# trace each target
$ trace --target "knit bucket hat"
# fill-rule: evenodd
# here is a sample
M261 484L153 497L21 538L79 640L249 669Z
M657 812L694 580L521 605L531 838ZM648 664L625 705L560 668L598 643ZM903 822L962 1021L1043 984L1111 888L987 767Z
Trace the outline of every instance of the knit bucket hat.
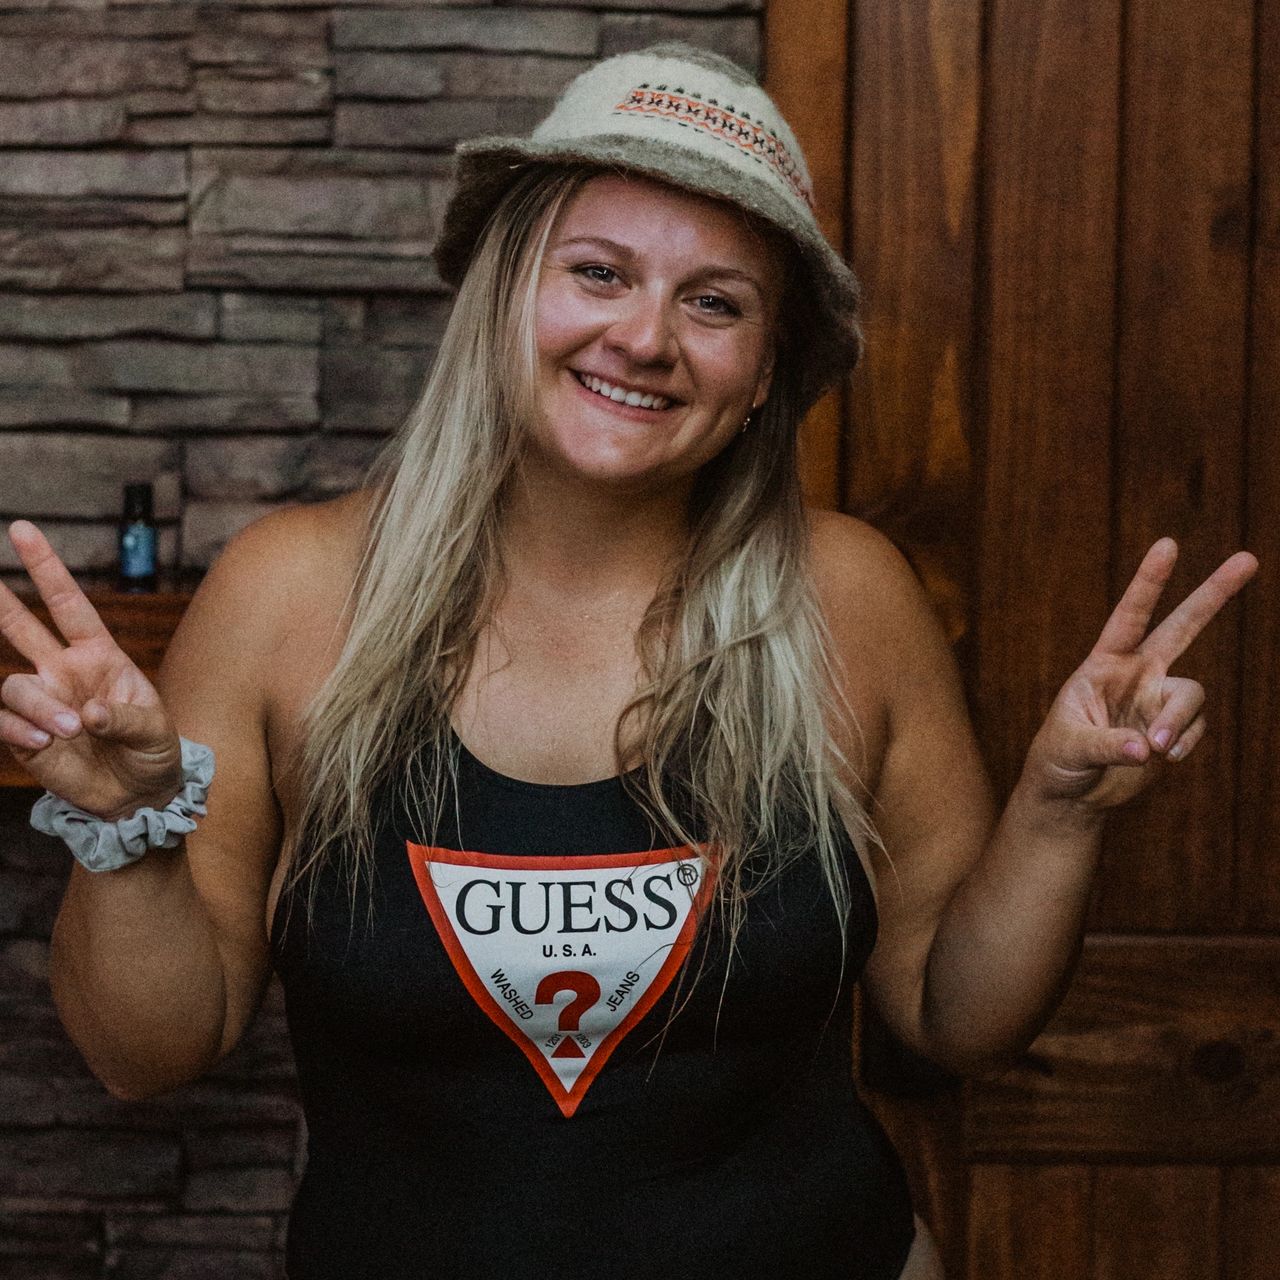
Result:
M785 234L798 251L804 275L799 297L813 309L812 332L791 345L791 360L797 363L799 408L805 410L855 365L862 347L857 315L859 288L853 273L824 237L814 215L811 180L800 146L772 100L743 69L719 55L681 43L669 42L604 59L577 76L529 138L496 136L463 141L457 148L457 183L434 255L443 280L458 287L488 218L523 168L533 163L593 163L611 171L630 171L737 205Z

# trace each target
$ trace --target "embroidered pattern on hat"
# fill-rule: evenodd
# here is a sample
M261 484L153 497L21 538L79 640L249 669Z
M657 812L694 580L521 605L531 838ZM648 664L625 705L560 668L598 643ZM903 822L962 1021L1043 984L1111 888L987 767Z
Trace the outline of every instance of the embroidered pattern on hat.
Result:
M812 210L814 201L810 186L803 178L799 165L779 138L761 125L740 114L698 98L643 85L631 90L625 99L613 109L617 112L633 112L668 120L681 125L700 129L768 164L782 177L792 191Z

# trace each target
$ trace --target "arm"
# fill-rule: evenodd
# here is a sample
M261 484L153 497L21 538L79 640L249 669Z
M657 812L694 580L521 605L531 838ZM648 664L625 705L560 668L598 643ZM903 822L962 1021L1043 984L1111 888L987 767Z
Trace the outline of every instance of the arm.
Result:
M119 1097L138 1098L171 1089L202 1074L237 1042L257 1010L270 971L264 907L281 837L280 818L271 788L265 717L265 677L277 639L272 584L282 574L288 539L299 535L298 522L283 512L252 525L233 540L205 577L172 639L156 687L178 733L214 748L216 767L204 817L178 850L150 852L134 865L96 875L75 864L53 932L50 975L53 994L65 1026L95 1074Z
M1107 810L1147 786L1164 753L1182 741L1182 760L1203 732L1200 686L1164 675L1172 655L1257 568L1252 557L1233 558L1200 591L1148 638L1152 652L1130 653L1169 571L1154 547L1095 650L1059 694L998 823L990 784L974 738L958 671L930 603L903 557L887 539L854 521L841 531L844 561L861 566L861 625L870 631L890 727L873 816L893 863L879 866L881 932L864 978L867 991L893 1032L912 1049L958 1073L999 1069L1030 1044L1054 1011L1075 969ZM1153 739L1166 727L1172 735L1162 748Z

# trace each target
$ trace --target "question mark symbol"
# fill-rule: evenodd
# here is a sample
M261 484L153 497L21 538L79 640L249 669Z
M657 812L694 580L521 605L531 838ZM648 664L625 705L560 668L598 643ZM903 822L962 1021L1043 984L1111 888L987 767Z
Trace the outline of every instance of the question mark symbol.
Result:
M601 990L596 978L582 971L562 971L546 975L540 981L535 993L535 1004L552 1004L556 995L563 991L573 992L575 997L560 1009L557 1027L561 1032L578 1031L582 1015L600 1000ZM581 1048L570 1036L566 1035L551 1056L559 1058L585 1056Z

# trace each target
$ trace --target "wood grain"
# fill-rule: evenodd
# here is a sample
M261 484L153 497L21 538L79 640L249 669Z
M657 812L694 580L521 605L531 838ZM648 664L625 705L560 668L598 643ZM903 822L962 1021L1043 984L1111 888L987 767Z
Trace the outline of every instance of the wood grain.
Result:
M845 159L848 112L848 9L846 0L789 0L784 4L766 5L764 40L765 64L764 85L793 129L804 153L813 182L818 222L833 245L844 253ZM841 504L842 434L845 391L841 388L827 395L808 415L801 431L800 470L806 499L814 506L834 509Z
M1217 1169L1202 1167L1100 1168L1095 1173L1093 1219L1095 1280L1209 1280L1218 1276L1220 1175Z
M985 140L987 318L985 368L986 433L978 565L979 733L1001 791L1012 789L1027 747L1061 684L1088 652L1101 625L1106 598L1106 536L1110 506L1110 448L1121 12L1118 0L1081 5L1072 0L995 0L990 17L987 128Z
M1239 1166L1224 1170L1221 1228L1223 1264L1221 1274L1224 1280L1274 1280L1276 1272L1276 1226L1280 1203L1280 1168L1272 1166Z
M1242 544L1243 479L1252 115L1253 0L1129 0L1121 231L1122 255L1115 472L1115 519L1109 600L1118 599L1150 545L1165 534L1176 537L1182 551L1153 621L1157 622ZM1230 924L1236 707L1240 636L1240 610L1233 604L1221 613L1172 671L1206 686L1209 732L1177 779L1150 789L1110 823L1108 849L1092 922L1099 929L1213 929Z
M854 264L866 289L867 360L852 384L851 427L845 506L889 534L914 562L953 641L966 631L975 522L973 355L982 4L977 0L890 0L857 8L848 215Z
M1090 938L1074 983L1059 1011L1016 1068L995 1079L969 1084L965 1140L971 1158L1011 1160L1139 1159L1146 1162L1280 1160L1280 939L1151 938Z
M973 1197L970 1215L967 1276L974 1280L1081 1280L1092 1275L1090 1246L1093 1191L1091 1169L1081 1165L1056 1167L980 1165L972 1170Z
M1246 445L1246 524L1243 545L1257 555L1261 566L1242 603L1243 633L1240 655L1241 704L1235 796L1236 834L1233 922L1240 928L1280 931L1280 764L1280 571L1280 0L1260 0L1258 32L1256 143L1256 196L1248 437Z

